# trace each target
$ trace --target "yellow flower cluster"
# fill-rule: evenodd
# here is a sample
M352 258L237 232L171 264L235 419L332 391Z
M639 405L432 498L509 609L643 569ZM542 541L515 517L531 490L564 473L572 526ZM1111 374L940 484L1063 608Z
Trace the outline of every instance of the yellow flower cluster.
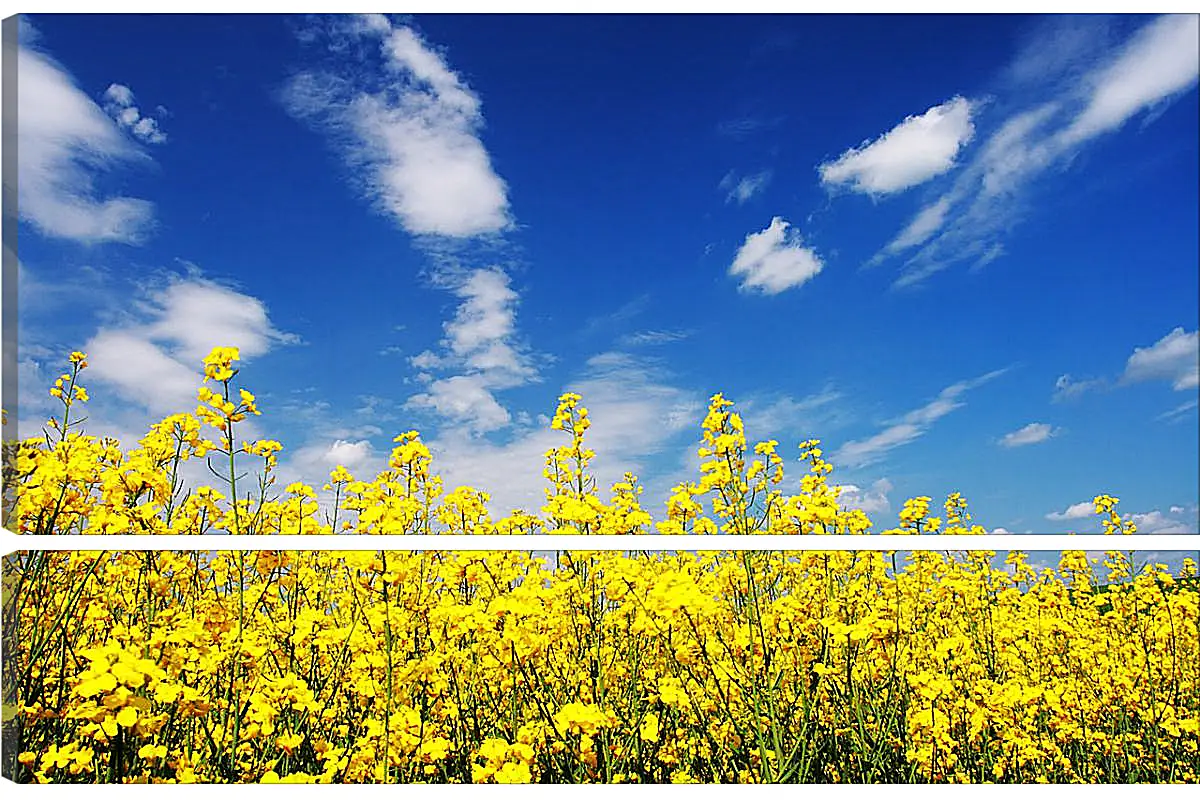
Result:
M282 553L26 553L5 562L6 618L14 626L4 674L15 751L5 751L7 773L22 781L390 782L1061 781L1197 781L1200 660L1195 562L1173 576L1159 565L1135 572L1124 554L1108 553L1108 574L1079 552L1064 553L1057 569L1036 569L1018 552L999 565L988 554L837 552L675 554L559 553L557 569L522 552L328 552Z
M1113 550L1101 560L1064 552L1055 568L1034 568L1024 554L802 551L794 552L675 553L559 551L551 559L524 552L23 552L4 559L4 774L21 782L612 782L1197 782L1200 756L1200 586L1192 559L1177 574ZM803 442L799 493L786 495L777 441L748 444L740 417L722 396L714 397L704 422L700 478L674 488L660 523L641 508L637 478L626 474L604 502L598 495L583 437L590 423L578 395L564 395L552 424L572 440L546 454L547 498L540 517L520 511L493 520L486 493L466 486L444 492L428 449L414 430L396 437L387 470L368 482L339 467L328 477L333 511L319 521L317 489L298 482L271 497L278 441L236 443L237 417L257 412L255 396L232 386L236 350L219 348L207 359L198 412L167 417L130 450L74 431L82 353L63 383L61 420L41 439L24 442L11 465L8 524L23 533L611 533L866 533L873 528L865 513L842 509L818 441ZM929 497L912 498L889 533L982 533L956 493L933 518ZM178 468L191 458L217 460L229 476L223 489L182 486ZM258 494L237 489L242 457L259 460ZM1095 503L1110 532L1133 532L1103 494ZM219 443L204 438L205 426L219 430Z

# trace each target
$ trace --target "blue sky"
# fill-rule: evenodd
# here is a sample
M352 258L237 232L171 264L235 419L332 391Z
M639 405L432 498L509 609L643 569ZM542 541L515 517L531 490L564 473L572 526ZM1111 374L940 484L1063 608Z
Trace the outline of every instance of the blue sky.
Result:
M777 438L785 455L805 438L821 438L847 502L889 525L907 497L963 491L978 522L997 532L1100 532L1089 500L1110 492L1147 532L1196 532L1198 525L1198 34L1196 17L477 16L362 17L34 15L23 20L19 65L19 350L5 353L5 375L19 375L21 436L36 434L50 407L45 391L73 348L90 352L91 430L131 441L155 418L194 408L200 360L216 343L242 347L245 382L265 413L247 433L283 441L282 475L319 484L338 461L363 478L383 467L394 434L421 430L449 487L465 482L492 493L495 513L541 505L543 452L562 438L547 428L559 393L578 390L592 413L596 471L604 488L628 468L642 477L655 514L671 484L696 477L695 445L708 396L719 390L738 404L752 439Z

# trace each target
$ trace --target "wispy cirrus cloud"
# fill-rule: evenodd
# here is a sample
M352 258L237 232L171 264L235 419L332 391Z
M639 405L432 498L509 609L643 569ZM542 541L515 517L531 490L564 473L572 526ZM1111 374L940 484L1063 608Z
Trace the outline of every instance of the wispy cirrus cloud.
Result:
M839 447L831 461L852 468L859 468L879 462L890 451L914 441L923 436L940 419L965 404L961 397L968 391L984 384L1005 373L1007 369L1000 369L970 380L958 382L942 390L932 401L889 422L884 429L865 439L848 441Z
M1058 137L1062 146L1069 146L1119 128L1135 115L1172 98L1193 86L1200 70L1200 17L1193 15L1165 15L1149 23L1132 38L1116 60L1091 74L1087 80L1089 95L1086 107Z
M728 273L741 279L740 288L747 291L756 291L769 295L777 294L787 289L801 286L823 270L824 263L814 249L805 246L799 233L780 217L774 217L768 227L761 231L749 234L738 251Z
M17 54L17 104L5 107L5 114L16 114L4 124L17 132L20 155L16 175L19 217L45 236L90 244L109 242L136 244L144 240L153 222L154 206L147 200L114 194L106 195L97 188L98 179L124 165L150 163L150 159L77 85L67 69L41 48L36 29L22 16Z
M742 205L764 190L770 182L773 172L768 169L753 174L738 176L736 171L732 170L726 174L719 184L718 188L726 192L726 203L735 202L739 205Z
M817 169L823 184L830 187L846 187L854 191L879 196L895 193L917 186L952 169L959 151L974 137L974 126L972 122L973 104L963 97L955 97L918 115L911 116L874 140L849 149L836 159L819 165Z
M1054 167L1063 169L1092 141L1116 131L1140 113L1157 111L1195 86L1200 69L1200 24L1196 15L1163 15L1146 24L1115 48L1089 24L1052 26L1040 42L1025 49L1007 71L1008 89L1017 94L1016 108L984 139L944 191L921 211L867 263L874 265L892 258L904 258L896 287L911 286L961 261L981 266L1002 254L1004 238L1028 211L1027 196L1032 184Z
M790 434L807 438L823 438L828 430L844 426L852 417L846 406L843 393L830 384L815 392L797 398L787 395L771 395L767 394L751 395L738 405L746 427L746 434L757 440L773 438L784 441Z
M938 231L943 225L951 208L952 203L950 197L943 197L922 209L909 224L885 249L885 253L898 252L923 243Z
M649 346L667 344L684 340L693 334L689 330L646 330L633 332L622 336L620 341L623 346Z
M775 127L783 120L779 117L769 118L759 116L750 115L729 118L719 122L716 127L717 135L736 140L744 140L761 131Z
M1194 410L1200 405L1200 401L1193 399L1181 404L1157 416L1155 420L1171 423L1179 422L1187 418L1188 412Z
M343 156L364 194L412 235L459 238L495 234L511 227L506 184L493 169L490 157L479 136L484 124L480 100L440 53L409 26L396 25L380 14L325 20L304 31L304 40L324 44L336 55L330 69L301 71L287 83L282 97L289 112L326 133Z

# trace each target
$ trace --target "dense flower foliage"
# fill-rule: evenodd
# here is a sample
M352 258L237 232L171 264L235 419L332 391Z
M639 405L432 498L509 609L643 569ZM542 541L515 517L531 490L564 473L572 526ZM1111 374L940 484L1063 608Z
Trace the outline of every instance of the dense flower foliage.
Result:
M1140 569L1115 548L1100 561L1066 551L1055 568L1035 568L1022 553L815 552L694 553L561 551L549 557L523 552L26 552L4 559L4 774L23 782L389 782L1196 781L1200 759L1200 592L1192 559L1176 575L1156 563ZM628 474L602 502L589 467L588 416L577 395L564 395L551 425L570 442L546 454L547 500L540 517L518 511L493 522L485 493L464 486L444 493L428 450L414 431L397 436L387 470L366 482L337 467L324 489L334 502L322 521L314 488L296 483L272 497L277 441L236 442L236 424L258 410L254 394L234 387L236 350L218 347L206 361L200 408L159 422L132 450L79 433L81 352L52 391L65 409L42 438L23 442L6 467L7 525L23 533L695 533L866 533L874 526L864 513L840 508L818 441L800 446L807 468L796 495L785 495L777 441L748 446L740 418L722 396L714 397L703 424L700 478L676 487L657 526L640 505L638 479ZM956 494L934 518L927 496L908 501L891 532L982 533ZM192 458L227 466L225 488L181 488L179 466ZM1132 532L1103 494L1094 503L1109 532ZM257 491L240 490L241 458L258 461Z

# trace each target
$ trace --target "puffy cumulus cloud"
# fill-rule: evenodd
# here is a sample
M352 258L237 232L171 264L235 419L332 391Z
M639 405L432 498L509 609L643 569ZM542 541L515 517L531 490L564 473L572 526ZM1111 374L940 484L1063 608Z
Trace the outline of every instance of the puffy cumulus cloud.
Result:
M1095 512L1094 503L1091 501L1083 501L1069 506L1063 511L1051 512L1045 515L1046 519L1057 521L1066 520L1085 519L1093 516Z
M112 386L127 400L144 406L152 413L162 415L191 410L202 377L198 362L189 364L171 355L167 349L147 336L144 330L124 330L102 329L86 342L84 349L89 355L89 377Z
M518 383L536 375L527 356L516 348L513 341L515 333L515 308L519 298L517 293L511 288L508 276L499 268L473 270L453 291L462 301L453 320L445 324L446 342L450 353L468 368L495 375L494 380Z
M857 148L849 149L836 159L818 166L821 182L828 186L846 186L855 191L875 195L891 194L919 185L952 169L959 151L973 138L974 128L972 120L973 104L965 98L955 97L918 115L910 116L889 131Z
M204 278L175 279L162 286L145 289L132 314L120 324L102 327L82 348L89 354L89 377L111 385L126 400L159 415L190 410L195 404L196 391L202 376L201 361L216 346L238 346L243 360L264 354L275 345L298 342L295 336L275 329L261 300Z
M495 397L495 392L525 384L538 378L530 356L517 341L516 306L520 296L511 288L507 274L497 268L475 270L458 277L452 290L460 301L453 318L445 323L441 353L423 352L409 359L412 366L423 371L417 378L426 384L426 390L408 399L409 408L430 409L446 420L462 425L474 435L501 429L510 423L511 415ZM423 370L445 370L457 373L439 378Z
M835 487L840 489L839 504L847 510L860 510L872 517L890 511L891 503L888 495L894 487L885 477L872 483L870 487L865 489L853 484L848 484Z
M291 78L282 95L291 114L328 133L348 164L367 197L411 234L445 237L470 237L499 232L511 226L505 182L495 172L479 134L484 123L479 99L439 53L408 26L394 25L380 14L324 21L325 27L308 29L303 38L311 42L324 42L339 60L332 69L303 71Z
M105 102L104 109L121 127L128 131L136 138L148 144L161 144L167 142L167 134L161 130L159 119L143 114L135 104L134 94L131 89L125 85L113 83L109 86L103 97Z
M164 288L151 291L141 307L151 320L144 330L146 336L154 340L170 342L181 358L198 362L216 346L237 346L243 358L252 358L263 354L276 344L298 343L298 337L277 330L269 320L267 309L262 300L211 280L201 278L171 279Z
M1152 380L1164 380L1170 382L1174 390L1181 391L1200 387L1200 331L1187 332L1181 327L1177 327L1151 346L1136 348L1128 360L1122 378L1123 382L1128 383Z
M148 163L149 159L117 126L80 88L66 69L38 46L39 37L32 35L33 27L22 17L20 42L17 49L17 103L5 105L5 128L16 131L20 157L15 176L17 193L19 216L44 236L86 243L119 242L133 245L142 241L152 225L154 205L149 201L117 194L105 195L96 188L98 179L128 164Z
M1111 382L1111 386L1117 388L1140 382L1151 381L1167 381L1175 391L1195 390L1200 384L1200 331L1187 332L1183 327L1176 327L1152 345L1144 347L1136 347L1126 362L1125 368L1119 378ZM1110 380L1102 378L1077 380L1064 373L1056 380L1052 400L1058 402L1077 398L1088 392L1110 386ZM1176 421L1197 405L1195 400L1190 400L1171 410L1163 413L1157 419L1161 421Z
M360 440L352 442L339 439L334 441L324 453L324 462L332 467L343 466L352 471L361 471L363 467L371 461L373 455L371 442L367 440Z
M471 374L453 376L431 381L426 391L410 398L408 405L413 408L427 408L436 411L443 419L464 425L473 433L484 433L502 428L508 425L511 419L509 412L497 400L481 374Z
M1196 516L1193 509L1190 520L1183 518L1188 515L1188 510L1182 507L1174 506L1169 509L1170 515L1164 514L1158 510L1142 513L1136 513L1129 515L1129 519L1135 524L1137 532L1143 534L1194 534L1200 531L1196 523Z
M1008 448L1020 447L1044 442L1059 432L1048 423L1030 423L1021 428L1004 435L999 442L1000 446Z
M824 265L815 250L804 246L799 233L794 230L789 231L790 224L779 217L774 217L768 227L759 232L749 234L738 251L728 273L741 279L740 288L749 291L758 291L768 295L774 295L790 288L801 286L820 272Z
M302 482L319 489L328 481L330 473L338 466L344 467L356 478L362 480L372 480L387 467L387 454L377 451L368 439L350 441L338 438L331 439L327 430L293 452L285 448L280 455L276 484L284 486L293 482ZM323 492L318 492L318 502L324 510L332 510L333 499Z

